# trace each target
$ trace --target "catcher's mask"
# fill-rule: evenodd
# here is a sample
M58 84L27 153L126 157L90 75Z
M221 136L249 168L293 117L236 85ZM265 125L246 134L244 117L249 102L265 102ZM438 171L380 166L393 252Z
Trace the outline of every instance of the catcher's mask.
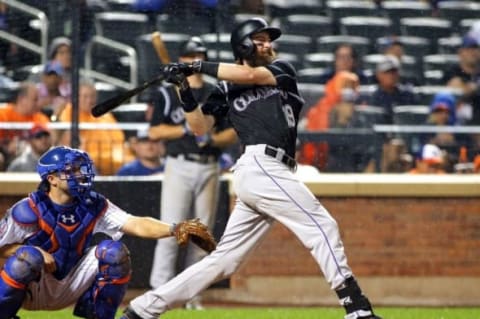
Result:
M251 18L243 22L236 26L231 35L231 39L230 40L232 49L234 54L235 60L244 59L249 59L254 55L255 51L255 46L251 38L254 34L261 32L266 32L269 34L271 42L275 40L281 36L281 30L274 27L270 27L266 21L262 18L254 17L256 18Z
M204 56L204 60L208 60L207 52L207 48L201 38L197 36L193 36L188 40L182 43L180 47L180 56L186 57L187 56L192 56L198 54L203 54Z
M57 173L59 177L67 181L68 188L71 195L75 197L81 197L89 192L92 186L94 177L95 175L92 161L86 152L76 149L63 146L59 146L51 149L41 156L37 164L37 172L40 176L43 182L45 182L49 174Z

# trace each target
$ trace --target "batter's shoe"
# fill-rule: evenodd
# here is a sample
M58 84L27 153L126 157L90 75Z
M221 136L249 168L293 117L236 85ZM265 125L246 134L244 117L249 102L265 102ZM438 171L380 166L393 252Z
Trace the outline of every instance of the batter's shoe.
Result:
M141 317L136 313L129 307L127 307L124 311L120 319L144 319Z
M336 290L341 305L343 305L347 313L344 319L383 319L380 317L375 315L373 311L372 307L368 299L362 292L355 278L351 277L346 279L342 287Z

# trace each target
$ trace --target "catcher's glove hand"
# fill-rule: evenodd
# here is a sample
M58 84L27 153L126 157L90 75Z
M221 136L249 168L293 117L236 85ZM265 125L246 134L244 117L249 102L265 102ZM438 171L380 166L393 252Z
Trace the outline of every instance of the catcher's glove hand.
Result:
M184 221L173 225L173 229L172 233L175 237L179 246L183 246L187 244L189 240L190 240L198 246L209 253L215 250L217 244L213 236L206 226L197 218Z

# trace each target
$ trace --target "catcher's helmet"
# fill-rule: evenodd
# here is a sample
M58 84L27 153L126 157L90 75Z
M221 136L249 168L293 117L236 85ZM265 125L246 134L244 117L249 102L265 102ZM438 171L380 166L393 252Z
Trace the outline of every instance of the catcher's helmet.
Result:
M197 36L193 36L188 40L182 43L180 47L180 56L190 56L196 54L203 54L205 55L205 59L207 59L207 48L201 38Z
M251 35L261 32L266 32L270 35L270 40L273 41L280 37L281 33L280 29L274 27L270 27L266 21L261 18L255 17L244 21L235 27L231 35L231 39L230 40L235 59L241 59L250 58L255 52L255 46L251 39Z
M91 189L95 173L94 175L93 163L88 154L83 151L63 146L59 146L51 149L41 156L37 164L37 172L43 181L45 181L48 175L57 172L61 172L65 174L69 190L72 196L81 196L87 193Z

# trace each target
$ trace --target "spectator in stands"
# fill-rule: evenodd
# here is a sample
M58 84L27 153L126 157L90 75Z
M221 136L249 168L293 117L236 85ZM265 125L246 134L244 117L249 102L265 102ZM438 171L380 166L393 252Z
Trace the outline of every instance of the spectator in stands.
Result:
M15 158L10 164L7 169L7 171L14 172L36 172L38 160L44 152L46 152L52 145L52 140L50 132L45 126L37 124L30 129L28 133L28 144L20 155Z
M452 93L448 92L440 92L435 95L430 106L430 113L427 119L427 125L445 126L450 125L456 125L456 101L455 97ZM437 133L428 137L428 142L435 144L439 146L444 146L451 145L455 144L455 134L448 132L443 132L441 133Z
M38 110L37 106L38 94L35 83L25 82L20 85L15 102L9 103L4 107L0 108L0 122L21 122L42 124L46 124L49 122L49 118ZM17 155L18 151L21 147L22 141L25 137L25 133L23 130L13 129L0 129L0 148L3 155L4 155L5 165L8 165L11 160Z
M404 46L402 42L397 38L393 36L388 38L387 38L384 43L381 44L379 48L379 53L383 54L384 55L390 55L395 57L401 62L404 55Z
M413 156L408 153L408 147L406 143L403 139L398 138L394 138L389 141L390 142L383 145L381 166L380 168L381 172L386 173L404 173L408 172L412 169L414 165Z
M359 81L358 76L352 72L344 71L340 71L331 79L327 82L325 89L325 95L312 107L309 110L306 117L307 121L306 126L307 130L312 131L327 130L330 126L330 114L337 104L345 100L352 101L358 93ZM326 143L306 143L303 148L301 159L301 163L312 165L321 170L325 169L327 160L328 146Z
M422 146L422 147L416 158L415 164L415 168L409 171L410 174L445 174L446 172L444 168L445 161L444 154L441 149L437 146L433 144L426 144Z
M69 101L68 93L64 91L64 87L61 85L63 80L64 70L58 61L50 61L45 65L41 79L41 82L37 85L39 97L38 102L38 108L48 116L54 122L58 116Z
M324 84L333 78L338 72L345 71L351 72L356 74L359 80L360 84L369 84L371 81L359 67L359 57L357 52L353 46L349 44L339 44L334 50L334 63L333 67L326 70L324 74L320 76L319 83Z
M69 82L70 80L72 63L72 59L71 42L69 38L63 37L58 37L53 39L49 47L48 52L48 59L51 61L55 61L59 63L62 67L65 73L64 78Z
M361 101L367 104L377 106L383 107L385 111L385 116L381 124L393 124L393 107L397 105L411 105L418 104L418 98L409 87L400 84L400 61L395 57L387 54L382 60L377 63L375 75L378 83L376 88L370 97L362 97L367 101Z
M105 175L112 175L127 161L131 160L132 156L125 144L125 138L124 133L119 127L112 129L84 129L80 130L80 149L84 150L88 152L100 174ZM110 124L114 126L118 123L115 118L110 112L97 118L91 114L91 110L97 101L97 93L94 84L89 82L81 82L79 89L79 123L86 123ZM70 102L65 108L59 116L59 121L64 122L71 122L72 116L72 106ZM69 145L71 140L71 134L69 130L61 133L58 144Z
M460 89L462 93L463 104L458 110L457 114L460 122L472 125L480 125L480 47L476 39L468 36L464 36L461 47L458 50L459 64L454 66L444 74L443 81L447 86Z
M149 138L148 134L148 130L138 130L136 135L131 142L132 148L135 155L135 160L124 165L119 169L116 175L123 176L142 176L155 174L163 172L164 168L164 163L165 149L162 141Z

